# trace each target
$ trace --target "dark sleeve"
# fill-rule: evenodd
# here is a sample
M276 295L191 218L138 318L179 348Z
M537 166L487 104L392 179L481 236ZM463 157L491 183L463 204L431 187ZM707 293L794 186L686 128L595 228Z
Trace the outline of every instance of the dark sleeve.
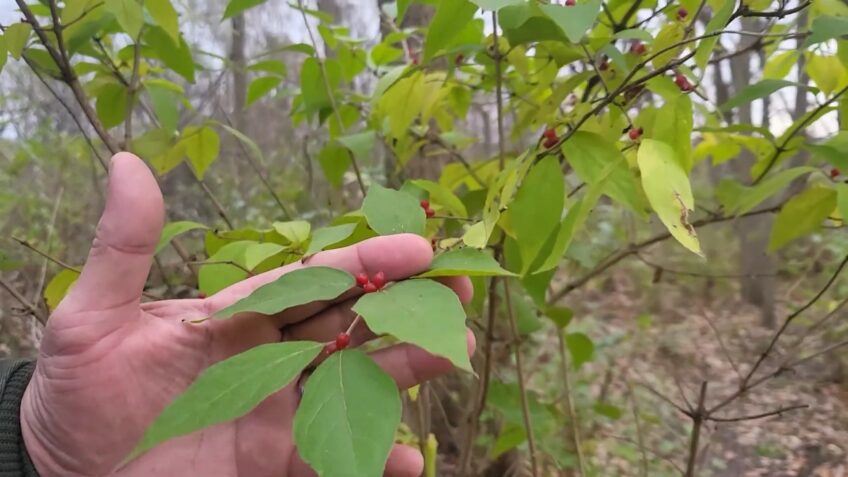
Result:
M20 423L20 408L24 393L35 368L35 360L10 360L0 360L0 477L39 477L25 448Z

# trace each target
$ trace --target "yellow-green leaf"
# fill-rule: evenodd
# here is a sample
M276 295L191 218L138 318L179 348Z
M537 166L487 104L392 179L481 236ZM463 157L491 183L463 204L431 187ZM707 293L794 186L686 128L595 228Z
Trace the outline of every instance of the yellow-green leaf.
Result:
M419 275L421 277L446 276L514 276L515 274L503 269L497 261L490 255L480 250L472 248L461 248L459 249L445 252L438 255L434 258L429 270Z
M23 50L26 46L32 29L31 25L28 23L19 22L11 25L7 27L4 33L9 54L16 60L20 60Z
M114 16L123 30L130 35L133 39L137 38L144 24L144 16L141 3L136 0L105 0L105 9Z
M80 274L77 270L65 269L58 273L49 281L44 290L44 298L49 310L55 310L58 305L67 294L75 283Z
M175 43L179 44L180 37L177 13L170 0L144 0L144 5L157 24L168 34Z
M509 210L514 237L518 243L522 262L522 275L528 271L550 235L556 228L560 221L564 202L564 183L559 162L554 156L548 156L531 169L522 183Z
M772 230L768 246L769 251L772 252L801 237L819 229L823 222L835 210L837 203L837 192L833 189L821 187L812 187L793 197L782 207L775 220Z
M159 253L162 249L166 247L174 237L192 230L203 229L208 229L207 225L191 221L180 221L167 224L163 229L159 242L155 250L155 253Z
M678 162L671 146L666 143L650 139L643 139L638 151L637 159L641 175L643 188L653 209L674 238L689 250L703 256L697 235L689 219L689 213L694 210L694 200L689 179L684 169Z
M283 80L279 77L273 76L267 76L263 77L260 77L253 80L248 87L246 98L246 107L250 106L255 102L272 91Z
M218 133L210 127L206 126L198 128L190 126L183 131L184 140L180 141L185 143L187 157L197 178L202 180L207 169L218 157L220 150L220 139Z
M655 68L661 68L676 58L683 49L683 45L672 47L683 40L685 33L685 26L680 22L673 21L667 23L661 28L652 45L651 50L657 56L653 58L652 63Z

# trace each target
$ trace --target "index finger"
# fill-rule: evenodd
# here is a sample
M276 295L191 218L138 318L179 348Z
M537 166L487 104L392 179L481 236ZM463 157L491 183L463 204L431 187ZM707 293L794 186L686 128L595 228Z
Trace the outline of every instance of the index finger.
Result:
M326 266L344 270L354 275L363 272L371 276L381 270L389 281L401 280L425 271L429 266L433 257L431 244L421 236L410 234L394 235L375 237L344 248L321 252L310 258L306 264L298 262L287 265L244 280L229 287L204 300L204 311L210 315L249 295L255 290L289 272L311 266ZM316 302L286 310L283 322L293 323L318 312L334 302L351 297L348 293L336 300Z

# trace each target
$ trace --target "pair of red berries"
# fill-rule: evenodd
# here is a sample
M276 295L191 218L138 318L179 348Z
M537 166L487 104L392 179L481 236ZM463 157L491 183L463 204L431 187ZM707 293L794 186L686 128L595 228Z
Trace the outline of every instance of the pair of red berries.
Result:
M630 53L636 55L636 56L640 56L644 55L646 51L646 47L644 43L637 41L631 45L630 49Z
M685 20L688 15L688 10L684 7L680 7L677 12L677 16L678 20Z
M365 293L371 293L382 289L386 283L386 278L384 272L381 271L376 273L373 277L369 278L365 272L358 273L355 277L357 285L365 291Z
M639 139L643 133L643 129L641 127L639 128L631 127L628 131L628 136L631 140L635 141Z
M420 205L421 207L424 211L427 218L431 218L436 214L430 206L430 204L428 200L425 199L420 201Z
M681 73L676 73L674 79L675 84L679 87L681 91L686 92L692 91L693 87L686 77L686 76Z
M333 342L330 342L325 345L324 351L329 354L342 350L348 347L351 339L349 334L346 332L341 332L336 338Z
M836 168L832 168L829 174L832 179L833 179L841 175L841 174L840 170Z
M549 149L553 147L558 143L559 139L556 132L555 128L547 128L543 133L544 140L542 145L546 148Z

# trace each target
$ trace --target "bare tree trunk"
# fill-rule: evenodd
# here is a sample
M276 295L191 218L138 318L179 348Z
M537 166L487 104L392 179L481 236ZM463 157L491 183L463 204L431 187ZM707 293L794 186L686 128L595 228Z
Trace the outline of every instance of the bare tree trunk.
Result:
M774 307L775 283L774 273L776 268L771 256L766 253L773 217L765 214L734 222L734 227L740 246L740 274L744 275L741 281L741 298L759 308L763 325L772 328L775 324L775 311ZM751 62L756 60L755 54L745 54L731 59L730 64L732 72L734 91L738 91L752 83L751 70ZM731 167L736 177L745 180L750 176L750 169L755 159L747 149L741 157L731 163ZM739 107L737 120L738 124L753 124L751 103ZM768 116L763 114L764 127L768 127ZM743 22L746 28L757 27L749 22ZM747 46L740 43L739 48Z

